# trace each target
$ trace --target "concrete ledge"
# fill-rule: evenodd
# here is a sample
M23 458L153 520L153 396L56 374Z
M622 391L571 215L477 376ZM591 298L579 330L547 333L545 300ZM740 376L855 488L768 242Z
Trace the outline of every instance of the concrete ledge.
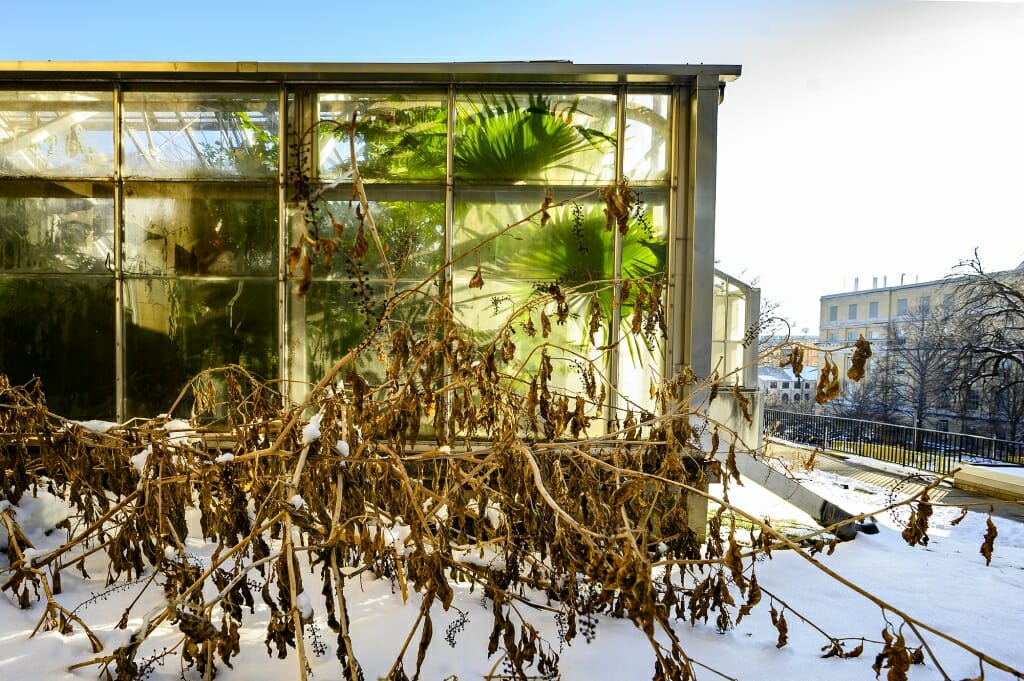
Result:
M954 474L953 483L954 487L969 491L983 494L1000 499L1011 501L1019 501L1024 500L1024 475L1019 475L1003 472L996 468L990 468L965 464Z

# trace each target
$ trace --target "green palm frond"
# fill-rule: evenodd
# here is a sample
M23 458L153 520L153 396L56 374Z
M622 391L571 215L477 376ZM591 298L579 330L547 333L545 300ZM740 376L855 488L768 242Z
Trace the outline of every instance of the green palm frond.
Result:
M531 95L525 107L512 97L507 95L503 97L481 97L480 101L470 104L465 115L460 115L455 145L455 171L458 178L468 180L516 181L539 176L550 167L569 166L575 156L589 150L601 151L614 144L614 139L601 131L574 124L573 119L578 111L578 102L574 101L562 107L544 95Z

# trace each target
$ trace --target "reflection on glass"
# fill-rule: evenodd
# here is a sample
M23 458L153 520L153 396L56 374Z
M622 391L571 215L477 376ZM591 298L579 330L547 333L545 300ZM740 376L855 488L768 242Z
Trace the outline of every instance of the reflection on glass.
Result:
M288 322L289 374L313 383L324 375L333 364L356 346L375 328L384 304L382 294L387 284L380 280L367 280L365 288L353 286L353 282L332 280L314 280L302 298L290 294L287 300L288 310ZM422 289L424 293L410 298L397 308L392 316L391 328L404 324L410 326L414 333L421 333L432 305L427 296L437 296L437 287L432 284ZM384 367L375 350L371 349L361 355L355 366L362 376L372 385L380 385L384 380ZM420 281L398 281L397 292L414 288ZM385 338L387 334L379 334L378 340Z
M277 376L277 286L275 281L240 279L213 282L194 280L132 279L125 282L126 399L127 413L151 415L166 412L185 383L202 370L236 363L256 374L268 377ZM187 416L189 403L180 407Z
M457 263L454 269L454 304L459 320L483 336L501 331L509 317L515 314L514 339L523 358L544 343L560 344L579 355L566 355L556 369L556 382L565 389L578 384L579 359L596 356L595 351L610 340L612 312L617 308L622 316L622 332L627 334L622 353L624 366L631 361L630 376L634 376L652 360L645 340L628 334L634 305L641 286L635 285L618 305L614 299L616 230L607 230L603 204L591 202L553 208L547 225L523 224L495 240L487 241L497 230L534 210L535 204L461 202L457 204L455 238ZM658 205L631 219L627 233L621 237L622 271L624 279L639 280L664 272L666 252L662 203ZM538 306L538 301L550 296L554 289L566 297L562 315L554 298ZM469 287L478 264L485 284L480 288ZM548 338L543 337L542 309L551 327ZM530 362L535 364L538 355L534 352ZM649 392L645 382L643 392Z
M0 197L0 270L9 271L63 273L102 273L112 271L114 266L114 209L112 199L77 196L71 191L62 192L68 196L60 198L22 197L10 198Z
M744 349L743 344L746 333L746 314L747 300L745 290L731 281L716 275L714 282L712 328L712 362L722 361L718 369L721 376L731 375L730 382L741 380L741 375L732 373L744 366Z
M615 149L614 136L616 99L613 95L543 94L498 94L477 93L458 96L456 104L455 175L460 180L475 182L519 182L540 181L566 183L605 181L615 178Z
M478 263L486 281L507 282L509 287L518 288L520 301L535 292L538 286L554 282L567 289L580 287L579 294L598 293L607 317L612 309L611 282L615 275L615 243L617 231L608 231L602 204L591 201L586 203L564 205L550 211L551 219L544 227L536 222L521 224L497 239L487 240L498 230L536 209L534 204L461 202L456 205L455 255L459 262L455 265L456 295L460 293L459 281L467 285ZM628 279L637 279L663 272L665 263L666 243L664 236L664 204L644 204L643 212L631 218L627 233L621 237L622 277ZM468 288L462 291L467 300L493 294L485 287L474 293ZM578 298L579 306L587 302Z
M444 262L444 204L438 202L406 201L389 201L385 202L369 202L370 211L395 278L423 278L437 270ZM331 201L326 204L326 212L322 215L326 224L321 228L321 235L331 238L337 250L331 255L331 268L323 273L330 278L354 278L354 266L374 278L387 278L368 224L362 225L362 238L369 244L366 253L359 264L352 260L351 253L360 233L360 222L357 212L358 203L350 201Z
M668 167L670 159L671 124L671 98L664 94L631 94L627 96L625 146L623 154L623 167L625 176L635 183L654 182L666 182L669 176Z
M83 177L113 177L113 92L14 91L0 91L0 176Z
M319 166L322 177L335 179L350 171L352 147L348 134L354 118L356 127L354 147L358 168L365 179L383 181L444 180L447 137L447 107L445 94L345 94L333 93L319 95Z
M114 280L110 277L76 277L74 281L56 277L0 278L0 373L7 375L13 385L22 385L37 377L41 379L48 406L54 412L69 418L82 419L115 419L115 349Z
M125 205L125 270L133 273L190 275L261 274L273 275L277 273L278 252L278 211L273 188L180 184L134 184L127 187Z
M279 112L277 92L248 93L126 92L124 96L123 142L125 174L134 177L161 178L273 177L278 173L279 141L278 134Z

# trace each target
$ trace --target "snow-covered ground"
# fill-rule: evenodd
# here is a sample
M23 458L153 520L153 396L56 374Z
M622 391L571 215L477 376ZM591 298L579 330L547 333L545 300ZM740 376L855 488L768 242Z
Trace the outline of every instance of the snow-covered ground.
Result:
M900 516L886 512L876 515L882 532L839 545L833 554L816 556L826 567L892 605L1017 670L1024 670L1020 609L1024 601L1024 525L996 518L998 534L991 566L980 553L988 516L972 512L957 527L950 527L960 510L936 507L927 546L910 547L900 538ZM778 550L755 566L759 583L781 601L773 603L789 623L789 644L777 649L778 633L771 621L769 597L736 627L719 634L714 624L678 623L677 630L688 656L705 667L695 667L700 679L730 678L747 680L850 681L875 678L871 665L880 649L886 620L899 629L901 620L832 578L791 550ZM6 592L0 602L0 678L61 680L100 678L98 665L68 668L97 657L79 628L69 636L42 630L32 634L44 611L40 603L21 611ZM555 617L540 611L528 613L560 658L561 679L589 681L651 679L655 664L646 638L626 620L601 619L590 645L580 636L568 646L560 645ZM368 680L385 677L420 610L415 592L404 605L397 585L364 573L347 581L354 649ZM490 603L464 585L457 585L453 607L446 613L435 607L433 641L420 678L427 680L501 678L501 663L486 655L491 618ZM57 597L93 628L108 652L123 644L140 620L132 615L125 631L116 627L127 605L138 595L145 581L105 590L101 570L88 581L72 568L62 573L63 592ZM265 653L265 626L258 597L256 613L241 632L242 654L231 669L221 666L216 678L255 681L299 678L294 650L284 661ZM886 506L888 491L819 471L799 472L807 485L851 512L866 512ZM910 670L909 679L974 679L981 673L975 657L932 634L925 640L944 668L941 672L930 658ZM730 500L745 510L778 523L813 524L804 514L750 483L730 489ZM38 551L57 544L59 532L44 534L64 513L58 504L26 496L14 512ZM306 641L314 643L310 661L313 680L342 678L322 603L314 603L315 619ZM848 640L847 651L867 638L862 656L855 659L821 658L827 638L800 620L803 615L834 637ZM198 678L193 670L183 672L173 654L147 672L147 679L165 680ZM161 607L159 589L149 589L132 613ZM189 543L190 559L201 563L209 559L209 548L194 538ZM157 648L174 646L180 636L171 631L150 639ZM420 634L410 644L405 668L411 677ZM987 666L984 677L988 681L1016 677ZM904 627L908 644L916 645L914 634ZM461 617L466 626L448 628ZM450 633L455 647L445 642Z

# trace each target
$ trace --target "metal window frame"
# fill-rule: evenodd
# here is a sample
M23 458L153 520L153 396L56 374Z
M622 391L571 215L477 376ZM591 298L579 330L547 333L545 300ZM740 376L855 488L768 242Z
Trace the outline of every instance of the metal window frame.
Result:
M583 93L614 94L617 98L616 128L620 150L624 148L627 95L646 92L667 93L672 97L668 181L667 321L670 335L665 347L663 373L672 374L687 366L702 377L711 372L718 111L727 84L741 75L737 65L650 64L646 65L582 64L560 61L528 62L379 63L188 62L36 62L0 61L0 89L113 91L114 97L114 170L116 265L115 307L117 419L126 418L122 245L124 240L123 93L146 91L187 92L278 92L281 150L277 178L280 230L278 282L278 340L279 372L285 376L290 370L288 290L284 256L290 231L287 206L288 150L298 123L316 115L315 92L353 89L446 90L450 111L458 91L477 90L571 89ZM446 248L450 250L456 194L452 149L454 117L450 115L444 187ZM616 154L616 180L623 179L623 153ZM621 243L616 239L616 272L621 266ZM612 377L619 370L617 358L612 360ZM443 285L450 294L450 272Z

